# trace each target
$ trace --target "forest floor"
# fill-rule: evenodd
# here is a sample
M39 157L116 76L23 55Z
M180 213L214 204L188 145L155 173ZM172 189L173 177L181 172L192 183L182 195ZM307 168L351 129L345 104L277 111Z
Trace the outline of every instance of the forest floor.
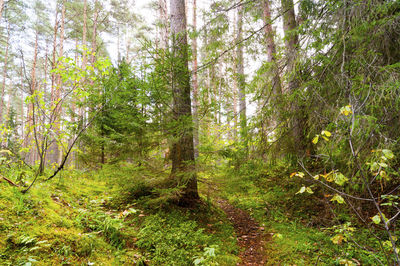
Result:
M237 208L230 204L226 200L220 199L216 200L216 202L219 207L226 213L228 220L230 220L234 227L237 238L238 244L242 249L239 255L241 262L237 265L265 265L267 261L266 253L265 248L265 244L267 240L267 236L264 232L265 228L260 226L247 212L241 209Z
M203 265L311 265L315 264L328 265L339 265L343 258L361 257L353 249L333 244L329 233L332 229L321 230L311 226L298 217L306 215L318 221L318 214L310 213L312 206L306 205L301 197L295 194L298 188L285 186L280 181L279 175L264 176L257 179L240 174L236 176L226 171L215 171L207 177L201 175L199 186L202 202L197 209L183 208L167 205L163 199L143 197L139 201L128 197L132 191L145 191L146 187L140 182L146 174L142 169L117 166L108 166L98 172L67 171L50 182L40 181L26 194L21 193L20 188L12 186L6 182L0 182L0 265ZM21 174L7 175L14 181ZM364 260L364 265L370 265L369 260Z

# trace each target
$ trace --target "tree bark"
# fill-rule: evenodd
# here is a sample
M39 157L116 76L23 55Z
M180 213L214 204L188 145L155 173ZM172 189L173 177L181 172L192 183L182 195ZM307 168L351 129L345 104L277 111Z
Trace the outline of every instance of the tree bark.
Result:
M298 35L296 31L297 25L295 15L293 0L281 0L283 16L283 26L285 38L286 52L286 59L287 65L286 69L288 82L288 94L296 93L299 87L299 81L296 75L296 62L299 44ZM299 97L296 97L290 104L290 110L293 116L292 122L289 126L291 129L292 141L291 148L297 155L301 156L305 152L306 146L304 127L304 112L299 103Z
M0 124L4 123L5 121L3 120L4 106L5 91L7 74L8 61L9 49L10 30L10 26L8 22L7 24L7 34L6 45L4 61L3 76L2 89L1 94L0 113Z
M190 86L190 79L188 65L188 54L186 26L185 4L185 0L170 0L171 20L172 50L173 61L172 70L173 109L173 117L176 122L178 130L173 132L174 141L172 145L171 155L172 159L172 167L171 176L178 185L186 184L179 201L183 205L191 205L198 200L197 178L195 172L193 138L193 130L191 109Z
M192 83L193 85L193 114L194 128L193 132L194 136L194 154L195 158L199 158L199 152L198 148L199 142L199 132L198 109L198 75L197 71L198 71L197 48L197 37L195 36L192 40L193 67ZM193 30L196 31L197 29L197 5L196 0L193 0Z
M87 42L87 0L84 0L83 20L83 33L82 40L83 50L83 54L82 69L84 70L86 69L87 61L87 46L86 48Z
M97 31L98 17L98 13L99 11L97 7L98 1L96 0L94 4L94 10L95 8L94 15L93 31L92 36L92 52L91 63L93 67L96 58L97 42Z
M272 88L274 95L278 95L282 94L281 82L279 74L279 69L277 64L276 53L276 47L274 39L275 34L272 27L271 19L270 0L264 0L263 5L264 3L263 10L263 19L265 24L266 24L265 28L265 32L267 51L267 61L271 63L272 67L271 66L272 82Z
M266 42L267 54L267 60L270 64L270 68L268 74L267 72L266 85L271 81L271 89L272 91L269 103L272 107L274 111L274 116L271 122L264 121L262 122L271 126L276 127L280 123L282 119L280 110L282 107L281 99L282 95L282 88L281 81L278 64L276 57L276 46L274 38L275 34L273 28L272 29L271 15L270 0L263 0L263 20L266 25L264 29L265 38ZM271 94L264 89L263 95L267 97ZM263 128L263 135L265 131ZM264 105L267 103L263 103L263 107Z
M243 49L243 45L239 44L237 47L236 54L237 58L236 59L237 69L236 67L237 73L236 72L237 80L239 104L240 127L240 131L241 139L246 145L247 133L246 101L245 84L244 68ZM238 6L237 29L237 42L241 42L243 38L242 36L243 26L243 5Z
M159 7L160 27L160 48L163 49L167 49L168 47L169 34L168 19L168 13L166 0L159 0Z
M62 8L61 19L60 30L59 57L63 57L64 41L64 37L65 32L64 28L65 24L65 4L64 0L62 2ZM60 134L61 130L61 122L62 108L61 104L57 104L55 108L55 116L54 127L57 138ZM55 91L55 101L56 105L61 99L62 85L62 79L60 75L58 75L56 84L57 83ZM56 144L55 146L54 161L60 164L62 159L62 153L61 144L57 143ZM60 141L58 138L57 142ZM58 64L60 63L59 61Z

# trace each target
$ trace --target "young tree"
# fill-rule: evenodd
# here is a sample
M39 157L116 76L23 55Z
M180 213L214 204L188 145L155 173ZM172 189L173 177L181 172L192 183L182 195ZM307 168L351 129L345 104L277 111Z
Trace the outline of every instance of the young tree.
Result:
M172 163L171 177L175 179L178 184L186 184L180 199L180 203L187 205L191 205L198 199L197 180L194 169L193 125L192 124L190 89L190 79L188 67L188 54L186 25L185 0L170 0L171 20L172 54L172 76L173 110L173 117L176 122L178 130L173 132L174 138L171 151Z

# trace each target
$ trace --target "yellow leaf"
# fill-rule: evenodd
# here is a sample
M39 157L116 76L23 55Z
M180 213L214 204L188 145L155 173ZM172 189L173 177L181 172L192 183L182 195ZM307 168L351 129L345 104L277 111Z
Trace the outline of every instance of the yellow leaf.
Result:
M301 178L302 178L306 175L302 172L298 172L297 174L296 172L296 176L300 177Z
M331 132L327 131L328 130L323 130L321 133L321 134L326 136L329 137L332 135Z
M297 174L297 172L294 172L290 174L290 178L291 178Z
M352 114L351 105L347 105L347 106L341 108L340 110L341 114L346 115L344 116L349 116L347 115Z
M331 241L335 244L340 245L344 239L343 235L339 234L331 238Z
M317 144L319 139L319 135L318 135L314 137L312 141L313 144Z

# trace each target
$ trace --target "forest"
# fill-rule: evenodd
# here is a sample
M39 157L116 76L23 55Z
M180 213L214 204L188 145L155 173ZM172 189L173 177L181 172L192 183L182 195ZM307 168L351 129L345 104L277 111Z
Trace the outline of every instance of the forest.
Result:
M400 0L57 0L0 0L0 265L361 265L400 265L400 116Z

